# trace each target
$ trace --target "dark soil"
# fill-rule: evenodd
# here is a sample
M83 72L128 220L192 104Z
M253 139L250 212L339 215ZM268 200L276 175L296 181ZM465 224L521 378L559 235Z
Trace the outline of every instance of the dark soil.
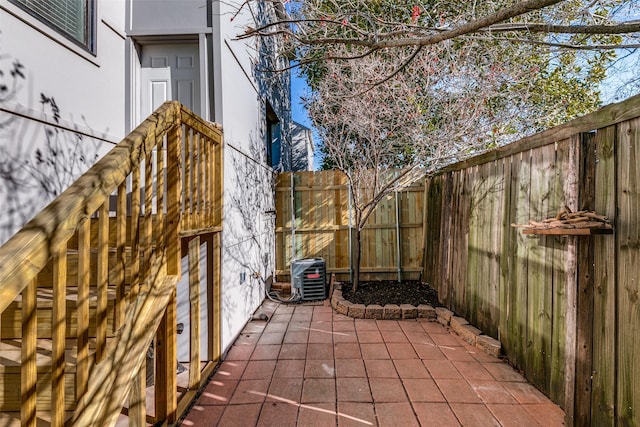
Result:
M370 305L375 304L384 306L386 304L410 304L416 306L423 304L428 304L434 307L442 305L438 301L437 292L428 285L413 281L407 281L400 283L396 281L374 281L370 282L360 282L359 287L356 293L352 293L350 283L344 283L342 288L343 292L343 297L347 300L355 304L359 304Z

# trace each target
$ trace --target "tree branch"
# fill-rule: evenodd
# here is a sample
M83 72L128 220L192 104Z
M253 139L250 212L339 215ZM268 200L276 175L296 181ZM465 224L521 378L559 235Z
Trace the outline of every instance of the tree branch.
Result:
M497 24L489 26L485 31L494 32L523 31L541 33L576 34L627 34L640 32L640 21L630 21L622 23L602 25L554 25L534 23L508 24Z

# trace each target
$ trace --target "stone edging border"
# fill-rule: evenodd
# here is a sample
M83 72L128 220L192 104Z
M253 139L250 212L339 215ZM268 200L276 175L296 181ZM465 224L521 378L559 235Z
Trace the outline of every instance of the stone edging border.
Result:
M409 319L424 318L430 321L436 321L444 326L448 327L465 341L488 354L497 357L501 356L501 342L483 333L479 329L470 324L467 320L461 317L455 316L453 312L443 307L434 308L430 305L421 305L417 307L409 304L386 304L385 306L356 304L344 299L342 292L342 287L340 283L334 283L331 299L331 306L336 312L353 318L368 319L402 320Z

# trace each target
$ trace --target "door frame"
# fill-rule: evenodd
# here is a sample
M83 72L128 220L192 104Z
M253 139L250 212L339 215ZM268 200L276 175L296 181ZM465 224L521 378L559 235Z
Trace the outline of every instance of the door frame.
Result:
M143 45L160 44L197 44L199 56L200 113L205 120L211 121L213 117L212 99L214 82L211 68L212 61L209 54L211 41L210 34L204 33L177 35L136 35L127 37L126 52L127 61L125 77L125 95L127 100L125 108L125 129L127 133L132 131L145 117L141 117L141 71L142 49Z

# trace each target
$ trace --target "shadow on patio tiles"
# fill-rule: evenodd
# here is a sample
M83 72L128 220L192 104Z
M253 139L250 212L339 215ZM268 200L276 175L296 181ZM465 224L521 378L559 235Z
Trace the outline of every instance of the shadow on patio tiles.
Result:
M508 365L468 345L440 324L421 320L394 321L388 320L354 319L334 313L325 301L324 305L270 305L260 310L271 315L271 321L253 321L247 324L182 424L186 426L363 426L510 426L563 426L564 412Z

